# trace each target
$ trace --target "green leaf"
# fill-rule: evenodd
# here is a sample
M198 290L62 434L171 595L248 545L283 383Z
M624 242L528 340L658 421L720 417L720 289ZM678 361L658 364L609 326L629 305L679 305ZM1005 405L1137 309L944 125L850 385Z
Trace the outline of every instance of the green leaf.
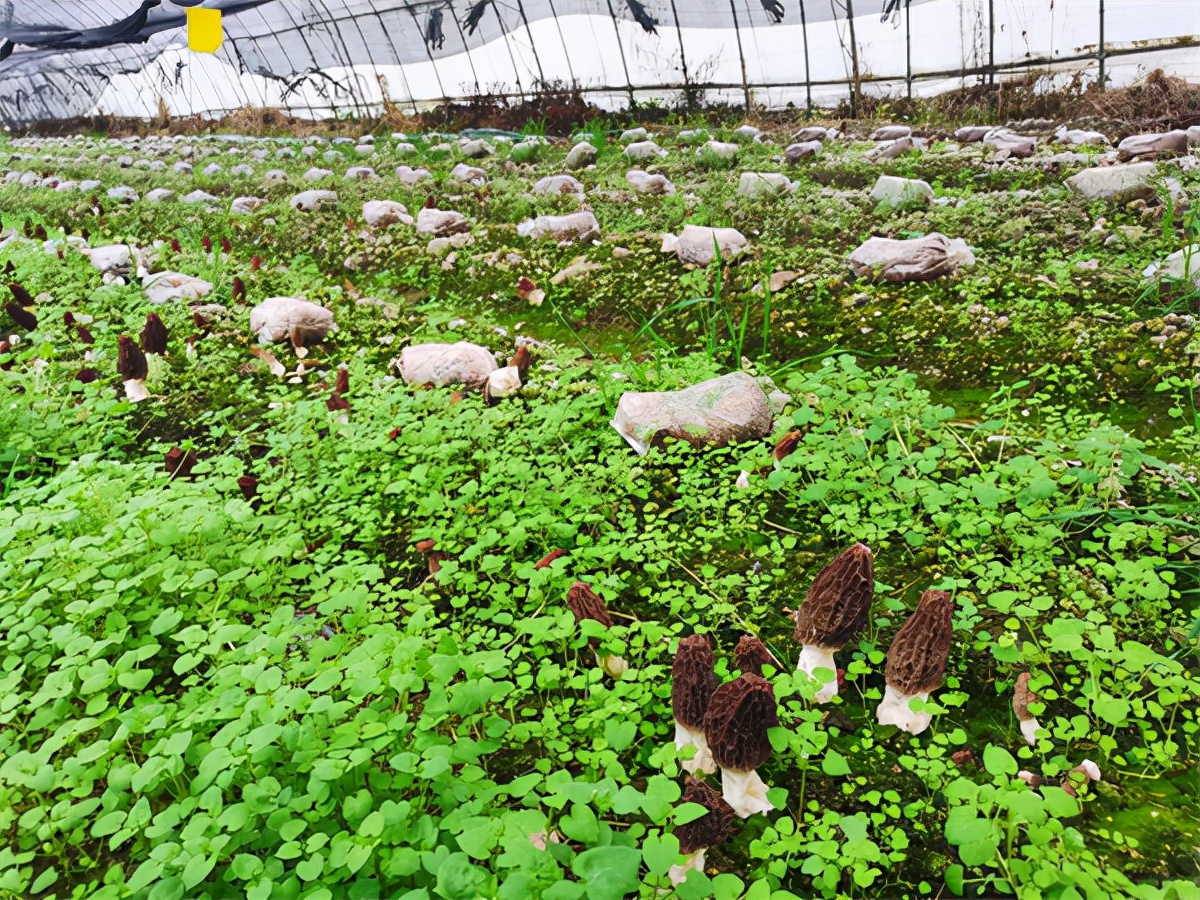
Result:
M965 866L978 867L994 861L999 845L999 839L994 836L983 840L966 843L959 847L959 856Z
M185 866L181 876L184 888L189 890L204 881L215 866L216 856L197 855L192 857Z
M952 845L959 845L981 840L992 833L993 826L991 820L979 816L974 808L965 806L959 806L951 809L947 817L945 832L947 841Z
M159 635L172 630L183 620L183 614L178 608L169 608L163 610L155 619L150 628L151 635Z
M831 748L826 750L825 754L822 760L822 771L827 775L833 777L844 776L851 773L851 769L845 758L835 750Z
M730 873L722 873L712 878L714 900L735 900L742 895L745 886L743 881L738 877Z
M295 870L297 877L304 881L312 881L318 878L323 872L325 860L323 854L319 852L297 864Z
M572 865L572 871L584 882L589 900L617 900L636 890L640 882L639 873L642 855L636 848L620 846L609 846L590 849L577 856Z
M1015 775L1019 769L1017 761L1008 750L994 745L989 744L984 751L984 767L991 775Z
M230 866L230 870L236 879L247 881L257 875L263 868L263 863L259 858L247 853L243 853L236 856Z
M465 852L451 853L438 867L435 892L446 900L477 900L481 895L481 890L487 878L487 873L479 867L472 864Z
M678 839L672 834L651 834L642 841L642 853L647 867L651 874L661 876L666 874L675 863L679 855L680 847Z
M381 811L375 810L365 817L359 826L358 831L359 836L366 838L373 838L378 837L382 834L385 822L384 817Z
M610 719L605 726L605 737L607 742L612 749L619 752L629 747L637 736L637 727L634 723L617 719Z
M948 867L945 873L945 881L948 888L951 892L957 896L962 896L964 887L964 869L962 865L955 864Z

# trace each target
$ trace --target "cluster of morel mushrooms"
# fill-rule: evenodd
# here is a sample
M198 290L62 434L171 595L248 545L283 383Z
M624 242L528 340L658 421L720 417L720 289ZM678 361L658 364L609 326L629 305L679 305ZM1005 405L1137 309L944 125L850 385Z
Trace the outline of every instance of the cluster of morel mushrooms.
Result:
M687 862L670 870L671 882L681 882L689 869L704 866L704 850L728 838L735 818L773 810L765 784L755 771L773 755L767 730L778 725L774 692L762 673L767 664L778 670L783 668L757 636L743 635L733 654L738 677L718 686L712 642L707 635L696 634L680 639L673 663L672 706L677 750L694 747L694 753L680 762L689 775L683 801L701 803L710 813L675 830ZM839 674L833 655L866 630L874 588L873 554L860 542L843 552L818 574L795 615L795 637L801 646L798 669L819 682L814 702L826 703L839 692ZM928 590L894 637L886 657L884 696L876 711L877 720L917 736L927 729L932 719L930 712L911 708L913 700L925 701L942 683L952 639L953 600L946 591ZM602 599L584 582L577 582L568 590L567 603L578 623L588 618L610 628L613 622ZM1017 681L1012 704L1024 739L1033 746L1039 726L1027 707L1039 699L1029 690L1030 673L1022 673ZM624 658L600 655L600 642L594 637L589 642L600 668L616 679L628 668ZM695 774L713 774L720 768L723 794L719 795ZM1100 778L1096 765L1087 760L1076 770L1089 781ZM1036 788L1045 780L1023 771L1019 776Z

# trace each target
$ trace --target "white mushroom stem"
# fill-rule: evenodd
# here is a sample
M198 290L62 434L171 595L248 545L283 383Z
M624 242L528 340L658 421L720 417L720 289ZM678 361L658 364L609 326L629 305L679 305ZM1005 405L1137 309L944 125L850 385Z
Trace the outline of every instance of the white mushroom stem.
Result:
M669 880L673 886L677 886L685 880L691 870L703 871L705 860L705 849L701 849L687 856L683 864L672 866L668 873Z
M799 658L797 670L815 678L814 672L818 669L826 669L835 673L830 681L823 682L814 699L818 703L826 703L838 694L838 685L836 673L836 665L832 649L815 645L803 645Z
M609 655L602 657L598 654L594 653L597 665L601 667L603 671L615 680L619 680L627 669L628 665L626 660L619 656Z
M124 382L126 397L132 402L138 402L147 399L151 396L146 389L144 379L129 379Z
M766 798L767 786L757 774L756 770L742 771L722 768L721 773L723 797L737 815L744 819L756 813L767 813L775 808Z
M929 692L910 695L903 694L888 684L885 690L884 697L877 709L877 721L883 725L894 725L914 735L920 734L927 729L932 719L932 714L925 712L914 712L909 707L910 700L917 699L928 701Z
M1036 718L1031 717L1020 721L1019 726L1022 734L1027 743L1031 746L1035 746L1037 741L1036 733L1040 726Z
M1077 771L1081 772L1087 777L1089 781L1101 781L1101 773L1097 764L1091 760L1085 759L1081 764L1072 771Z
M676 720L674 741L676 749L681 751L689 745L697 748L694 756L689 760L681 760L681 764L685 771L694 774L698 771L708 774L714 774L717 768L710 751L703 731L694 730Z
M735 482L735 486L740 489L745 489L750 487L750 473L746 470L741 470L739 475Z
M487 389L489 397L496 398L507 396L514 393L520 389L522 385L518 368L513 365L491 371L487 380Z

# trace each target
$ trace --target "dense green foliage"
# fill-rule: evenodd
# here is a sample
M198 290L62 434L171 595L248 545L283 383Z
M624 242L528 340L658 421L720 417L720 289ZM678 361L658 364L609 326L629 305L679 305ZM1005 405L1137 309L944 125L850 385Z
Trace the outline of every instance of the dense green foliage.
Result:
M847 235L819 209L833 201L812 181L762 226L759 259L690 274L632 233L627 200L596 198L597 216L635 250L615 261L609 245L586 250L605 270L531 311L512 295L517 275L548 276L581 251L492 234L445 269L402 230L370 241L344 223L364 197L391 194L419 207L424 191L343 184L344 209L301 218L279 199L246 220L166 203L87 217L76 195L39 194L39 221L111 237L179 237L170 267L212 278L224 303L234 274L246 279L252 299L294 292L329 305L340 325L303 378L277 379L252 356L244 308L184 350L193 326L186 307L158 308L173 337L143 404L117 399L116 336L137 333L150 307L137 286L105 285L83 257L24 246L4 251L37 303L41 326L0 371L0 833L0 896L185 897L613 900L665 890L680 847L671 829L690 818L672 735L670 665L676 639L698 631L716 636L720 676L741 633L759 634L786 668L769 676L781 707L772 760L760 770L779 812L752 818L675 892L684 899L947 896L1200 898L1200 774L1197 430L1183 337L1159 346L1152 367L1165 427L1132 434L1078 404L1105 357L1092 347L1054 365L1064 326L1124 287L1123 327L1164 298L1142 294L1128 270L1177 238L1167 227L1136 247L1111 249L1094 283L1027 255L1035 244L1050 255L1046 212L981 254L981 270L934 287L866 287L861 305L840 284ZM947 301L933 332L978 300L1013 296L1013 325L1034 348L1017 361L983 334L955 375L988 358L1021 380L990 390L974 416L960 416L916 373L840 353L790 366L784 331L810 315L848 339L868 317L896 351L907 315ZM704 452L676 443L637 458L608 423L622 390L670 390L726 370L746 353L794 399L773 435L801 429L799 449L774 470L768 442ZM813 682L792 672L798 650L788 617L823 564L858 539L876 552L875 614L863 640L843 651L847 687L831 708L812 705ZM915 738L874 722L887 644L922 590L932 586L953 592L955 643L931 731ZM492 325L521 318L530 334L548 337L520 394L491 407L477 395L405 387L388 366L404 339L467 339L511 352ZM715 178L701 202L646 197L637 230L760 216ZM523 195L513 179L445 201L496 224L569 202ZM652 355L581 354L577 339L621 350L641 324L673 301L711 293L722 316L706 325L684 314L653 322ZM987 207L880 213L896 232L982 218L981 230L1015 226L1007 198ZM1010 708L1012 683L1031 670L1046 739L1027 747ZM617 625L577 627L562 598L579 577L603 595ZM748 288L769 273L765 257L807 273L765 313ZM1018 769L1059 778L1088 757L1104 777L1078 792L1028 788ZM618 290L638 309L621 331L601 330L594 319ZM589 638L632 663L615 683L594 665ZM68 309L92 315L92 362L60 317ZM327 408L334 365L349 366L348 413ZM162 457L174 445L198 454L190 477L170 477ZM945 334L899 354L950 358L960 345ZM4 185L8 226L33 210L28 195ZM1114 366L1104 387L1131 401L1142 386ZM413 545L425 539L450 555L434 575ZM229 257L200 251L199 235L235 241ZM196 185L234 197L238 180L196 177ZM624 168L607 151L597 175L610 184ZM1114 327L1106 335L1135 349L1145 336ZM103 376L88 386L70 380L87 363ZM491 253L516 248L526 261L496 265ZM730 329L756 303L736 349ZM544 569L533 565L555 547L568 553ZM252 498L237 483L247 473L258 479Z

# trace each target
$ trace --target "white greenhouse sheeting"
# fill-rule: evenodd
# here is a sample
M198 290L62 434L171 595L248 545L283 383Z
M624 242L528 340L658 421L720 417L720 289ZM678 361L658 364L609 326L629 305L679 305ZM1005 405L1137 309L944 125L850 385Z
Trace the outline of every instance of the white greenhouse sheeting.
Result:
M752 101L769 108L833 103L849 95L856 47L859 77L867 93L924 95L1035 70L1098 78L1102 66L1110 86L1130 83L1155 68L1200 81L1200 49L1189 45L1200 36L1200 0L831 0L331 0L3 0L0 11L0 116L6 126L100 114L148 118L157 114L217 116L250 104L313 117L378 113L383 99L411 108L479 95L530 96L542 85L577 85L599 106L613 108L637 98L675 102L686 92L699 101ZM186 50L185 8L200 5L224 10L225 43L215 56Z

